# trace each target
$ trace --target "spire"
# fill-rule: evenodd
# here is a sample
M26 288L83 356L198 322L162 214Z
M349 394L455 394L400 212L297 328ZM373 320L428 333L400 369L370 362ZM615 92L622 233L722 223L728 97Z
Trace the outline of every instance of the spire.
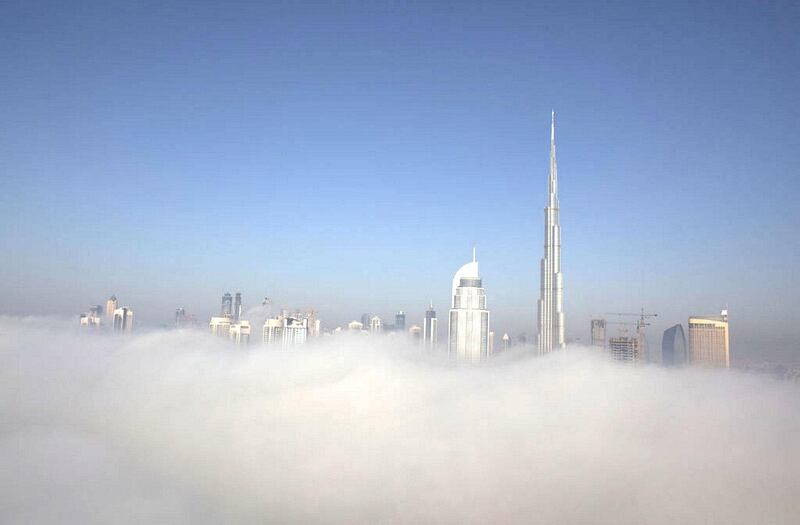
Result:
M473 253L472 262L476 262L476 247L473 247Z
M557 166L555 140L555 129L554 110L551 110L551 133L550 156L550 170L548 180L548 194L549 192L548 206L552 208L558 208L557 194L558 190L557 177Z

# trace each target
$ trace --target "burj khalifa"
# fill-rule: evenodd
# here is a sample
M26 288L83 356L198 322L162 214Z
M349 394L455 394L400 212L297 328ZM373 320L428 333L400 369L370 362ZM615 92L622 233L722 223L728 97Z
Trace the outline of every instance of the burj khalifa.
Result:
M538 301L538 350L540 354L547 353L555 349L559 349L565 347L565 334L563 304L563 276L561 272L561 233L559 221L559 205L557 189L558 184L555 139L554 111L551 118L550 168L548 182L548 188L549 192L547 205L544 209L544 254L540 262L540 297Z

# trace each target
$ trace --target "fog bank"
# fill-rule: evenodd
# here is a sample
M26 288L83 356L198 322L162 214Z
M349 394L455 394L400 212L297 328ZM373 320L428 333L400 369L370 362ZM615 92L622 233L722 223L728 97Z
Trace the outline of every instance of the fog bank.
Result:
M731 371L677 370L611 364L588 350L576 348L538 359L511 353L480 367L459 367L421 354L417 348L379 338L339 336L296 351L267 350L257 344L242 350L198 332L152 332L123 337L80 331L69 320L0 318L0 426L0 522L17 523L423 522L704 523L794 523L800 511L800 395L799 385Z

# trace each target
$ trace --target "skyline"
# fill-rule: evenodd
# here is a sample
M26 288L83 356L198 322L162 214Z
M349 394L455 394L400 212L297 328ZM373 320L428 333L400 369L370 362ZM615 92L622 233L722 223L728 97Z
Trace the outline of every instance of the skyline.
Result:
M568 275L567 336L588 342L589 318L604 311L658 311L650 336L675 323L730 306L732 352L797 351L792 324L797 308L800 214L791 199L798 192L799 139L797 43L792 30L799 9L790 3L731 7L676 5L632 9L621 2L587 14L567 4L546 12L535 6L375 6L368 8L245 6L235 13L203 4L192 10L132 7L120 12L96 5L81 12L56 4L43 11L26 5L6 5L0 35L4 73L0 167L14 182L1 197L0 243L15 256L2 267L3 314L73 314L114 293L136 310L138 326L168 324L178 305L202 318L214 311L221 292L241 290L249 307L268 294L283 306L316 307L326 321L339 325L367 310L387 315L403 309L418 324L430 299L441 313L449 301L446 283L474 244L481 250L482 276L491 294L492 324L500 332L535 334L536 275L529 268L539 257L547 148L543 122L551 108L559 110L560 197L564 206L564 273ZM470 198L476 187L485 206L458 225L451 220L453 201Z

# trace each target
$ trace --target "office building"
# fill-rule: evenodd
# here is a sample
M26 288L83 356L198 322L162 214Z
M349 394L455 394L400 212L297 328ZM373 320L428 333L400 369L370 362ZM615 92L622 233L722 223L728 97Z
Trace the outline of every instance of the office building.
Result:
M664 331L662 338L662 357L661 361L664 366L679 366L688 363L688 353L685 335L681 324L677 324Z
M423 343L426 349L431 350L435 350L438 345L438 321L436 313L431 301L425 315L423 326Z
M109 323L113 326L114 313L118 307L118 302L116 297L113 295L107 300L106 307L106 317Z
M241 320L230 325L229 332L229 336L231 341L240 346L244 346L249 345L250 341L251 329L250 322L246 320Z
M540 297L538 301L538 336L537 340L539 353L542 354L565 347L565 332L563 302L563 277L561 271L561 237L559 213L558 184L554 124L554 111L551 118L550 167L548 182L548 203L544 210L544 254L540 262Z
M280 316L280 317L267 319L263 327L263 335L262 340L265 345L276 346L282 348L288 348L305 344L307 340L308 332L308 318L299 318Z
M476 363L488 357L489 312L486 302L486 296L479 273L478 263L473 249L473 260L463 265L456 273L453 279L451 288L452 300L449 319L448 342L448 355L456 360L465 362Z
M730 364L729 332L728 321L728 310L723 310L720 315L700 316L690 316L689 321L689 360L691 364L703 366L729 368Z
M409 337L414 345L420 344L422 340L422 327L416 324L409 327Z
M231 318L233 317L233 299L230 293L226 293L222 296L221 311L221 316Z
M131 331L133 328L133 324L134 314L132 309L127 307L121 307L123 308L118 308L114 311L113 322L113 329L120 332Z
M606 319L591 319L591 347L605 348L606 344Z
M225 338L230 338L231 318L228 316L222 316L217 316L211 317L210 324L209 322L210 333L215 336Z
M383 326L382 319L378 316L373 316L370 320L369 324L370 332L374 334L381 333L383 330Z
M236 292L233 305L233 318L234 322L238 322L241 318L242 314L242 296L241 292Z
M395 316L395 324L394 329L401 332L405 332L406 320L406 316L403 311L399 311Z

